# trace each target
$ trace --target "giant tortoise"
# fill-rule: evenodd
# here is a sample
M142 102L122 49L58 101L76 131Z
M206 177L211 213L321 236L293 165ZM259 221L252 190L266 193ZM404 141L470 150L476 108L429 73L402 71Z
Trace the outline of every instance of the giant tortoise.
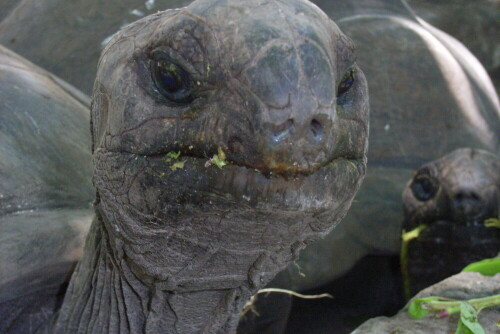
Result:
M27 324L18 323L16 319L20 312L33 323L34 329L44 313L50 313L60 300L58 294L80 257L84 239L92 218L91 204L94 198L90 179L92 174L89 131L86 125L90 119L90 100L74 88L51 74L39 68L0 45L0 255L0 332L25 333Z
M365 173L368 129L368 103L367 86L363 73L356 65L353 44L323 12L307 1L197 0L186 8L161 12L144 18L124 28L113 37L102 53L94 88L91 116L93 164L93 182L95 189L94 218L87 237L83 255L65 292L61 270L53 279L60 289L44 290L55 301L47 308L32 304L40 290L10 295L2 305L0 325L3 332L77 333L233 333L242 307L250 296L294 260L305 245L329 232L345 215ZM18 127L33 121L33 128L42 130L38 122L45 122L44 132L59 131L52 154L28 149L26 159L40 155L40 168L56 175L47 184L57 183L57 174L66 174L65 166L55 167L50 159L58 152L71 166L72 173L86 166L85 136L75 137L84 130L71 128L73 124L84 123L85 114L68 108L68 125L57 122L59 115L39 110L10 112L9 100L1 101L7 106L2 126L12 119L22 118ZM11 136L16 146L46 145L39 137L21 132L19 137ZM60 212L56 202L33 207L35 215L41 210ZM70 153L60 149L58 145L66 135ZM6 220L27 213L5 212L1 219ZM12 273L12 285L16 284L16 273ZM14 156L23 155L25 151L14 151ZM50 89L44 97L52 101ZM85 181L75 180L86 189ZM21 173L25 164L17 164Z

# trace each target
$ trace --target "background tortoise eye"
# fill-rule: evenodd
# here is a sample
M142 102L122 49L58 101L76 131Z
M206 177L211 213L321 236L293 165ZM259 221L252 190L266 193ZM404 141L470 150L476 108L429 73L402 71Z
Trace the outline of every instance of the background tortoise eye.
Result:
M153 80L158 90L164 97L173 102L178 103L188 103L193 101L192 92L193 82L189 73L169 59L166 55L161 54L155 56L152 62L152 66L151 71Z
M431 176L426 173L417 174L414 178L410 187L415 198L420 201L427 201L433 198L437 192L439 186L438 182L435 178Z
M341 103L343 97L350 89L354 83L355 79L355 70L351 67L344 75L341 81L338 86L337 91L337 99L338 103Z

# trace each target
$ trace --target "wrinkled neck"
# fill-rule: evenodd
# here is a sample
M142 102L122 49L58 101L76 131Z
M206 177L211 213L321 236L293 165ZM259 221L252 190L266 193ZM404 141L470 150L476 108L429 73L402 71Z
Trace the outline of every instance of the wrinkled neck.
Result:
M134 275L124 259L119 259L112 250L107 231L101 219L95 218L86 241L83 258L77 267L69 285L61 310L52 333L90 333L94 334L115 333L125 334L130 333L167 333L180 334L195 333L234 333L239 316L239 311L244 300L238 300L237 296L242 294L237 289L211 290L177 293L170 291L162 291L159 287L146 285Z

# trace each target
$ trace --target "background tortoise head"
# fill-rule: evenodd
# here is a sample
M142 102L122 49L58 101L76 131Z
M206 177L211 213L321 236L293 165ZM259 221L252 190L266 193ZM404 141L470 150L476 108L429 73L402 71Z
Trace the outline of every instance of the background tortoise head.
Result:
M404 229L408 231L422 224L427 225L416 239L409 243L406 264L404 271L407 294L411 295L447 277L457 274L468 264L497 256L500 248L500 229L485 227L484 223L487 218L498 218L500 186L500 156L482 150L463 148L453 152L420 168L404 190L403 197L405 213Z
M115 249L122 249L135 274L145 280L161 280L169 290L185 290L234 287L245 281L252 287L265 283L287 264L307 242L327 233L345 214L365 172L368 123L367 85L361 70L356 66L352 43L324 13L308 1L210 1L200 0L183 9L166 11L144 18L118 32L103 51L94 88L92 119L94 162L94 181L98 195L97 209L110 233L116 237ZM222 168L206 165L211 156L224 151L229 165Z
M403 197L405 216L405 224L408 230L421 224L431 224L437 221L445 221L463 225L482 224L485 219L498 217L500 194L500 159L497 155L481 150L465 148L454 151L439 159L426 164L420 168L409 182L403 193Z

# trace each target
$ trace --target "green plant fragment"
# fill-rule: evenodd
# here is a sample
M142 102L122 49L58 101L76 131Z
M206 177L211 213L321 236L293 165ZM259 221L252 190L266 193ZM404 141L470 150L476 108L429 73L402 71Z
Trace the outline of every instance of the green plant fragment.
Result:
M420 234L427 226L423 224L416 227L416 228L408 232L404 231L403 230L402 237L403 242L408 242L414 239L419 237Z
M431 312L426 306L426 302L437 301L441 299L438 297L432 296L430 297L415 299L411 302L408 309L408 313L412 318L417 319L423 318Z
M500 273L500 257L496 257L498 258L487 259L469 264L461 271L464 272L476 272L481 274L485 276L493 276Z
M222 149L219 146L218 151L218 153L214 155L212 159L211 160L212 163L221 169L225 166L227 165L226 156Z
M176 152L170 151L172 152L168 152L166 155L167 158L175 160L179 158L181 154L181 152L180 151Z
M178 161L171 165L170 167L172 171L176 171L178 169L182 169L186 166L185 165L186 160L182 161Z
M435 313L437 317L446 317L456 313L460 313L460 319L455 334L485 334L484 330L479 323L477 319L477 315L482 309L500 305L500 294L496 295L462 301L433 296L413 300L410 304L408 312L411 317L417 319L424 317L430 313Z
M500 219L498 218L489 218L491 219L486 219L484 222L485 227L492 228L500 228Z
M400 257L401 270L403 278L403 284L406 300L409 300L411 296L411 285L409 273L408 268L408 258L409 244L412 240L417 238L420 234L427 226L423 224L418 226L414 229L408 232L403 229L401 237L402 239Z
M485 334L484 330L478 321L477 312L475 308L467 302L460 302L460 310L461 314L460 317L460 321L463 325L469 329L470 333L477 334Z
M474 334L459 318L457 329L455 333L456 334Z

